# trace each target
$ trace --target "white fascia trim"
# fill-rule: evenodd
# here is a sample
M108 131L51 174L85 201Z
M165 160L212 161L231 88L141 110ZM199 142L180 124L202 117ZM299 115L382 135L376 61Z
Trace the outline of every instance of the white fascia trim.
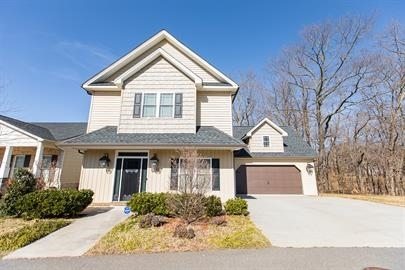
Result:
M234 93L238 90L238 87L230 86L206 86L206 85L202 87L202 90L213 91L230 91Z
M185 66L178 61L161 48L159 48L147 57L141 61L124 73L114 80L115 84L122 89L122 87L125 81L137 72L159 57L162 57L184 73L184 74L193 79L196 85L197 89L201 89L202 85L202 79Z
M167 31L163 30L162 32L168 40L175 44L177 46L178 46L181 51L187 55L195 61L198 62L207 69L213 73L217 76L220 77L230 84L233 87L238 88L239 86L233 81L221 72L207 62L195 53L180 42L170 34Z
M176 46L184 53L192 59L197 62L215 75L223 79L230 84L233 88L238 89L239 86L233 81L211 65L196 54L180 42L165 30L162 30L151 38L146 41L136 48L111 65L88 80L83 84L83 88L87 89L88 86L99 78L107 74L108 73L116 71L158 43L164 39L166 39L171 42Z
M0 124L2 124L14 130L23 134L39 141L40 142L44 141L44 139L33 134L28 132L13 125L9 124L9 123L2 120L0 120Z
M271 121L267 118L265 118L261 121L249 131L243 139L249 137L251 137L253 132L259 128L262 124L266 123L268 124L281 134L283 136L288 136L288 133L282 129L277 125Z

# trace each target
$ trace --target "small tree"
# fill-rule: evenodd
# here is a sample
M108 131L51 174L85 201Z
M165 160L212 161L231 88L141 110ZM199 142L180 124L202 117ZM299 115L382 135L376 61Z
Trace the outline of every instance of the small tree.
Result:
M169 208L174 215L180 218L188 224L195 222L205 215L205 205L206 199L205 195L211 187L210 165L207 159L205 159L194 149L183 149L178 151L180 157L178 160L174 159L172 161L173 165L177 168L177 184L178 194L175 194L168 199L167 202Z

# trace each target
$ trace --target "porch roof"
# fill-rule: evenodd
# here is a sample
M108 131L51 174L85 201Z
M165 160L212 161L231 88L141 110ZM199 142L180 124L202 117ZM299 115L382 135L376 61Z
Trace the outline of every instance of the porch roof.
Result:
M196 133L117 133L117 126L107 126L98 130L64 141L59 145L82 146L109 146L130 145L134 146L138 145L143 146L201 146L228 147L233 148L238 147L245 147L245 144L241 141L232 137L212 126L199 126Z

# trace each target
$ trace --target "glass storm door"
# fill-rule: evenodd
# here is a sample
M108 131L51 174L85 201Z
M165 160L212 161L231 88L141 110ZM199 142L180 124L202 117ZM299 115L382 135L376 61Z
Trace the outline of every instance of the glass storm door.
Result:
M128 201L134 193L138 193L145 190L146 178L147 158L118 158L116 163L114 188L113 201Z

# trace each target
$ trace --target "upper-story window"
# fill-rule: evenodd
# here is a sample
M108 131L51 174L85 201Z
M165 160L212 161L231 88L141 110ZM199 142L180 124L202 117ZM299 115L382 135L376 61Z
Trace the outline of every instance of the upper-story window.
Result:
M144 94L143 105L143 110L142 116L145 117L155 117L156 115L156 105L157 97L156 99L157 94L153 93L146 93L148 94Z
M133 114L134 118L147 117L153 117L172 118L170 117L178 118L182 117L182 93L136 93L135 95L134 110Z
M160 95L160 100L159 117L173 117L173 111L174 103L173 94L171 93L163 93L161 94Z
M264 136L263 137L263 147L270 147L270 139L268 135Z

